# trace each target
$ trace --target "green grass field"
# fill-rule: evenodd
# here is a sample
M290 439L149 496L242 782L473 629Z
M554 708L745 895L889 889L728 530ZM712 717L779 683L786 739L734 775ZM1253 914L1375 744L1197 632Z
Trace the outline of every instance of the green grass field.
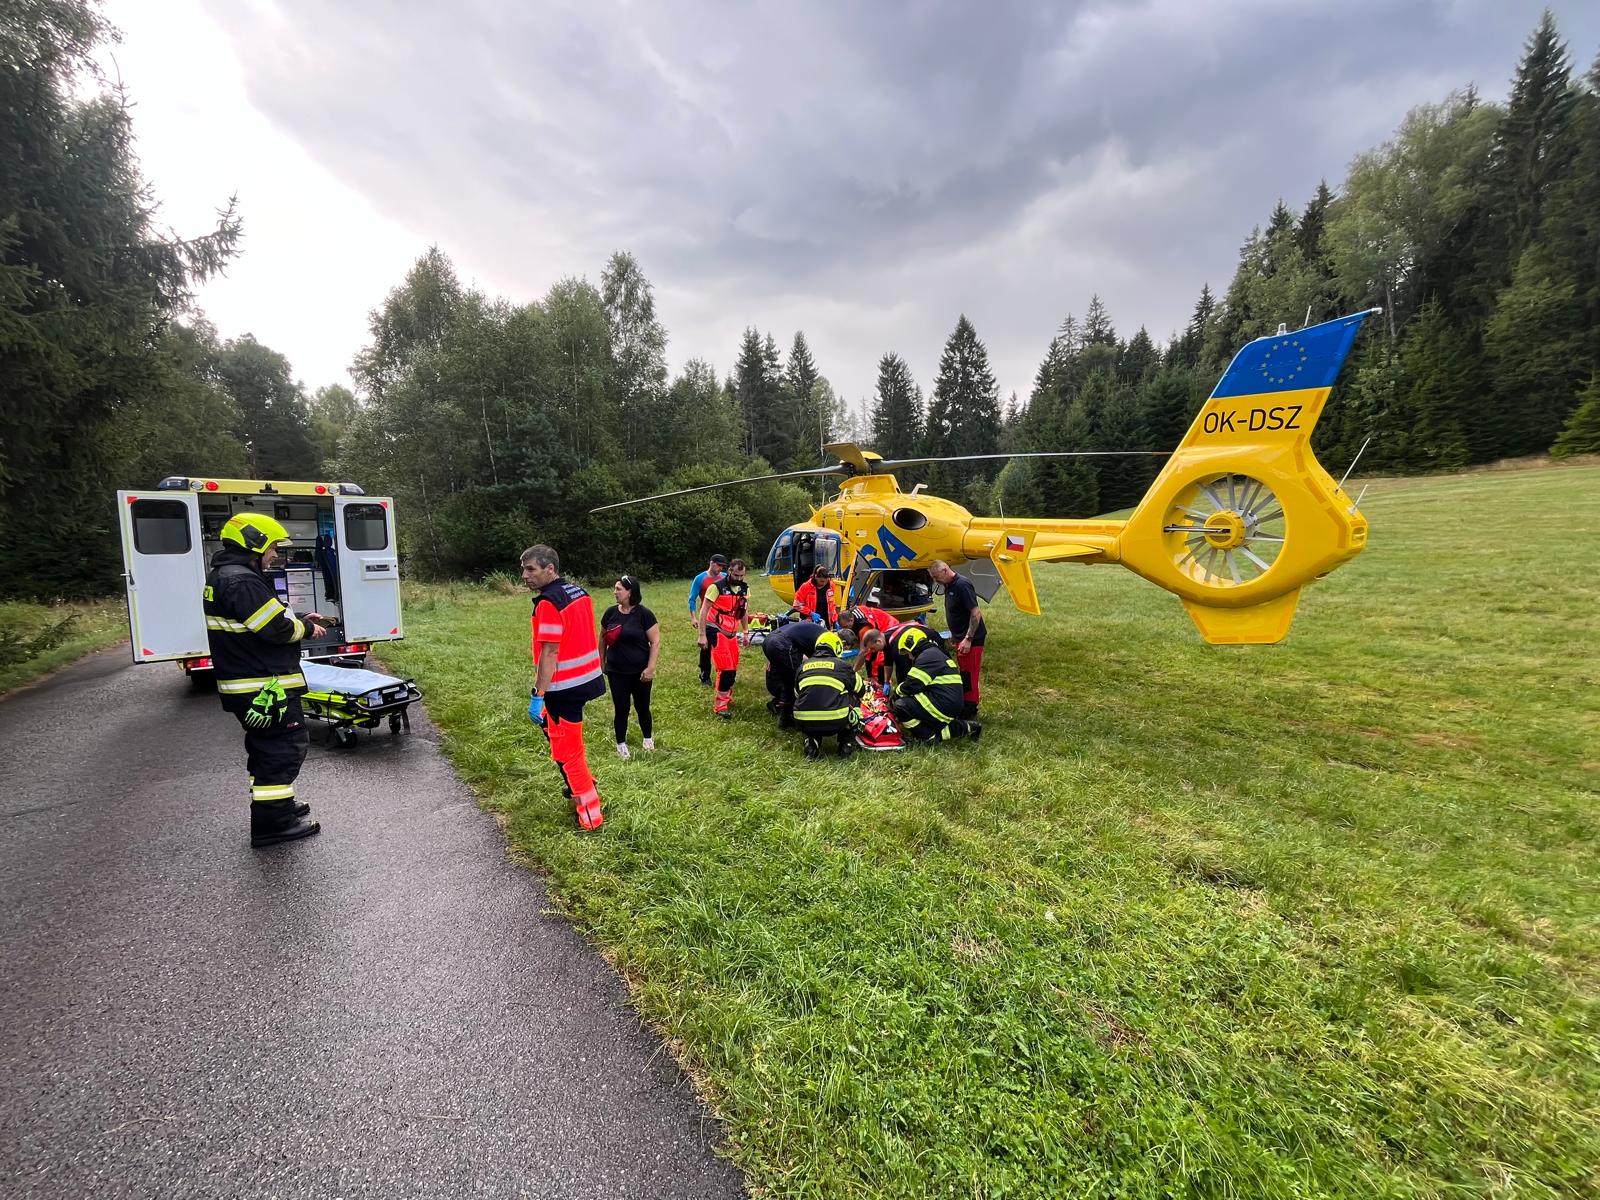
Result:
M1373 528L1368 552L1306 593L1290 640L1281 647L1227 650L1204 646L1175 599L1117 568L1044 567L1045 618L1021 617L1003 600L991 610L982 743L808 764L765 713L759 654L745 659L732 725L713 724L676 580L646 589L668 636L656 702L658 753L622 764L612 754L607 701L591 705L588 742L607 805L604 831L582 836L526 715L528 597L464 585L412 591L406 643L384 652L391 668L418 677L449 752L528 861L633 985L641 1011L667 1036L730 1128L732 1152L762 1196L1592 1196L1600 1193L1600 868L1596 790L1600 774L1600 466L1374 483L1363 502Z
M51 604L23 602L0 603L0 697L92 651L111 645L128 637L126 601L119 599ZM58 632L46 638L49 647L34 647L39 636L53 629Z

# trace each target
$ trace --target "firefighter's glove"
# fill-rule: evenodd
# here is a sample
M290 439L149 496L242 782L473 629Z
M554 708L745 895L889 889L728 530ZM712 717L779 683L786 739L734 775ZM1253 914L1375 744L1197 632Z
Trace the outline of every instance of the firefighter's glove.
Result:
M545 699L536 693L531 696L528 708L528 714L531 721L535 724L541 726L545 724Z
M274 727L282 721L287 713L288 700L284 687L275 677L257 692L244 716L244 723L250 729L259 731Z

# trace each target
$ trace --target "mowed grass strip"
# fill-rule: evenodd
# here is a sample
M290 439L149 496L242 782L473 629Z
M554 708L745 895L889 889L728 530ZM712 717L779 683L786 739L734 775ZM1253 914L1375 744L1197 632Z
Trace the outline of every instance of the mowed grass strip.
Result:
M0 603L0 690L1 697L95 650L116 644L128 638L128 617L124 598L45 604L16 601ZM32 653L21 653L43 636L48 645Z
M1047 567L1040 572L1043 619L992 606L981 743L809 764L765 712L760 653L746 653L731 724L713 722L677 580L645 588L666 632L656 698L657 754L614 758L607 700L589 706L588 741L607 807L603 832L580 835L539 736L526 722L528 598L485 585L412 589L406 642L384 653L391 668L419 678L450 755L574 916L633 983L642 1012L671 1039L731 1129L732 1153L762 1194L774 1196L1592 1196L1600 1193L1600 893L1597 842L1600 467L1374 483L1363 502L1374 528L1366 553L1306 593L1288 644L1235 651L1204 646L1175 599L1116 568Z

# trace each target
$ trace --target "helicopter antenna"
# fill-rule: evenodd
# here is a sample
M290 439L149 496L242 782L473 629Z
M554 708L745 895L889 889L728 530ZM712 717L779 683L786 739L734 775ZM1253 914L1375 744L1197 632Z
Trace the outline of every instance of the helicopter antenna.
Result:
M1350 506L1348 511L1351 515L1355 514L1359 507L1361 500L1364 496L1370 484L1365 484L1357 498Z
M1369 434L1343 475L1340 479L1337 486L1341 489L1355 467L1357 463L1374 436Z
M589 510L590 514L612 509L711 490L751 483L829 475L848 475L853 473L847 465L831 465L821 467L712 483L595 507Z

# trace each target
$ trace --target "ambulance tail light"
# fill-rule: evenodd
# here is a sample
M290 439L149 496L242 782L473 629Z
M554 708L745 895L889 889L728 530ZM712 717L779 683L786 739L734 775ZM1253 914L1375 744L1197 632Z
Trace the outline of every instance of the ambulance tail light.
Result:
M189 671L202 670L208 670L212 668L212 660L208 657L196 657L182 660L182 664L185 669Z

